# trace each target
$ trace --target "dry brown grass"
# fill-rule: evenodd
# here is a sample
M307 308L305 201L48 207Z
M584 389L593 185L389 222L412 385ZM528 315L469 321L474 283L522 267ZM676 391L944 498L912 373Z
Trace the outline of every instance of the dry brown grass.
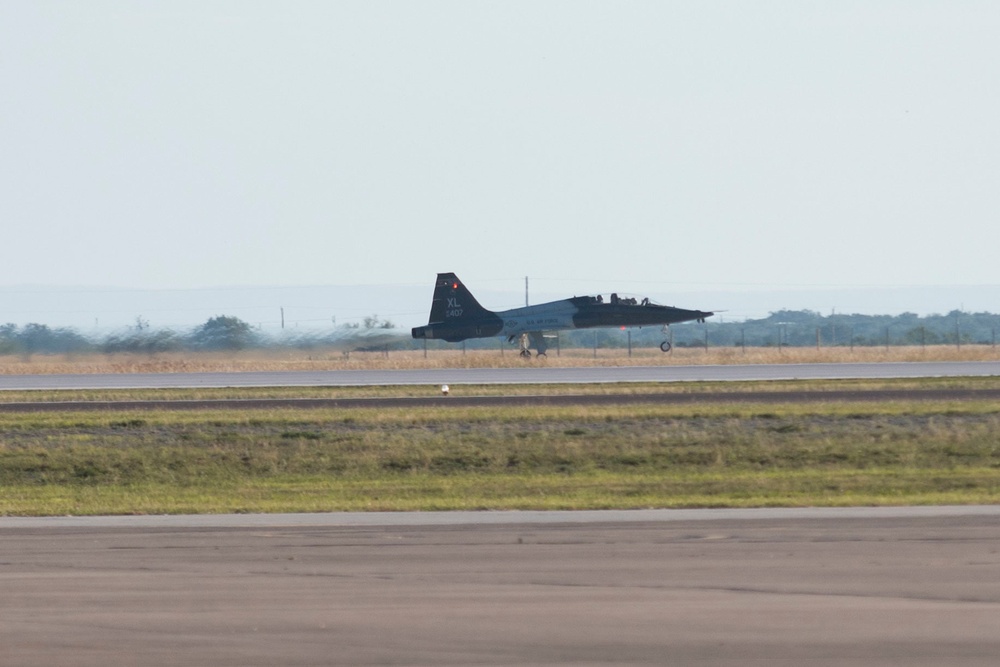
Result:
M29 374L144 373L276 371L291 370L400 369L482 367L522 367L526 365L561 367L582 366L669 365L699 365L929 361L976 361L1000 359L1000 351L991 345L965 345L960 348L953 346L907 346L838 348L760 348L676 349L667 355L656 349L635 349L630 357L625 349L594 350L585 349L563 350L558 354L553 349L546 358L522 360L514 350L471 351L449 350L393 352L353 352L347 355L338 350L286 351L247 351L235 353L186 352L155 355L37 355L28 360L15 356L0 357L0 374L16 375Z

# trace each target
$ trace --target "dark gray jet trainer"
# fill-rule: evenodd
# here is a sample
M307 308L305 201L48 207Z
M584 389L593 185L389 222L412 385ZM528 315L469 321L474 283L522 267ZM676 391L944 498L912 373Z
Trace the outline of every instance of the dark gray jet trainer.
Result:
M613 293L607 302L600 296L582 296L526 307L494 312L483 308L454 273L441 273L437 276L428 325L411 329L413 339L439 339L451 342L459 342L470 338L505 337L512 343L520 338L521 356L530 356L529 348L533 347L539 355L545 355L548 347L542 332L585 328L661 326L688 321L702 321L715 313L683 309L653 304L647 299L622 298ZM660 347L664 352L671 348L665 340Z

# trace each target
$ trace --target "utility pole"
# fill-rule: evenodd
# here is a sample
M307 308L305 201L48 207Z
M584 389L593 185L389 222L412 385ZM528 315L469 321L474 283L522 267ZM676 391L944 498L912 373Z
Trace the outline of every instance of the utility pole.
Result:
M528 293L529 285L529 281L528 276L525 276L525 307L529 306L529 291Z

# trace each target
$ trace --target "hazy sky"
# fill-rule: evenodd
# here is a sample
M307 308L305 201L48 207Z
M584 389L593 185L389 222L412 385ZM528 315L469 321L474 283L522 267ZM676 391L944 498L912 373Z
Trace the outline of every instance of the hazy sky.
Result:
M437 271L452 271L487 289L516 287L525 275L550 288L578 293L635 287L658 294L704 289L1000 284L1000 2L735 2L311 2L279 1L59 2L0 1L0 216L4 229L0 286L57 285L175 288L251 285L429 284Z

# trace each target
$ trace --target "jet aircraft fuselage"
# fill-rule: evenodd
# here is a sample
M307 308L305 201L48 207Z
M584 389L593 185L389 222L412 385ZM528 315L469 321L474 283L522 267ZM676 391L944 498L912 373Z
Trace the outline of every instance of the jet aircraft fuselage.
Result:
M471 293L454 273L442 273L437 276L428 325L412 328L412 336L416 339L440 339L450 342L459 342L467 339L503 336L512 341L526 334L539 354L545 354L546 346L542 332L585 328L661 326L688 321L702 321L714 313L653 304L646 299L619 298L615 293L606 301L600 296L581 296L530 306L495 312L482 307Z

